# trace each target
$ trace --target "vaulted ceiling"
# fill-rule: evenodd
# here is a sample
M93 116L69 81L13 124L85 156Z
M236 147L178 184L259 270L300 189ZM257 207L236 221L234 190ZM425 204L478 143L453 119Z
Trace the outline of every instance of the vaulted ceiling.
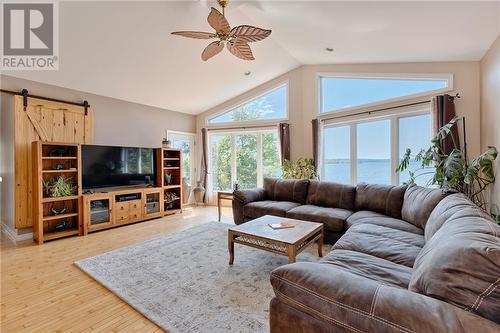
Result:
M425 2L399 2L273 1L236 1L230 4L225 13L231 25L250 24L272 29L274 33L267 39L252 45L256 61L248 62L236 58L225 51L207 62L201 60L200 55L208 41L187 39L169 35L174 30L192 30L211 31L206 20L210 6L215 4L207 1L161 2L134 2L122 1L104 2L60 1L60 67L58 71L10 72L6 74L82 91L192 114L198 114L239 94L303 64L447 61L479 60L500 32L500 2ZM334 48L334 52L325 51L326 47ZM245 71L251 71L251 75L245 76Z

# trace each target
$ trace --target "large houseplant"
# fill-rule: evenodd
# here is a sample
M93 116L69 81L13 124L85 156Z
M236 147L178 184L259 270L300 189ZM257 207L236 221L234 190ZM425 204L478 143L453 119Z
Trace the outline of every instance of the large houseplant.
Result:
M312 159L304 158L300 158L296 161L284 160L282 167L282 178L289 179L319 179L314 165L314 161Z
M495 181L493 161L497 158L497 148L493 146L488 146L487 150L482 153L470 162L466 159L465 155L460 149L455 139L453 139L454 149L448 154L444 153L441 147L441 142L451 134L453 129L461 118L455 117L447 124L440 128L435 136L431 141L431 145L427 149L423 149L415 154L408 147L396 172L402 172L408 169L411 160L415 160L420 162L420 167L416 170L408 170L410 178L406 183L410 184L415 182L417 178L430 173L434 173L429 185L437 185L446 190L461 192L465 194L475 203L480 207L486 210L488 206L485 195L485 189ZM433 165L434 169L429 168Z

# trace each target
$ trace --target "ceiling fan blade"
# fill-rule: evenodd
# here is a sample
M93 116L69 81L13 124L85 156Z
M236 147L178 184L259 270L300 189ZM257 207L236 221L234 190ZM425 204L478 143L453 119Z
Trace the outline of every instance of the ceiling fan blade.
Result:
M211 39L216 37L217 36L213 33L206 32L190 31L176 31L178 32L173 32L170 34L185 37L197 39Z
M216 41L211 43L206 47L202 53L201 57L203 61L206 61L211 58L218 54L222 51L224 47L224 43L221 41Z
M215 29L216 32L221 33L227 35L229 35L230 31L230 26L228 22L224 16L216 9L212 7L211 6L211 11L207 19L208 22L211 27Z
M246 60L255 60L250 47L247 42L237 39L235 39L230 42L227 43L227 48L232 54L241 59Z
M236 37L240 40L244 41L248 43L250 42L254 42L262 40L266 38L271 34L272 30L268 30L248 25L242 25L235 27L231 30L230 35Z

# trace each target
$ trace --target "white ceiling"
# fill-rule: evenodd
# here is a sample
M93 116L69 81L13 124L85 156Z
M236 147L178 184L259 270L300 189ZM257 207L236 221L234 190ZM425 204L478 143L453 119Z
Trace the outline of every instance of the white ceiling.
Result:
M169 35L174 30L193 30L210 31L206 18L211 3L206 1L164 2L82 2L60 2L60 71L16 72L4 72L10 75L106 96L187 113L198 114L256 86L303 64L480 60L500 32L500 2L407 2L259 1L231 3L227 9L226 15L231 25L251 24L274 30L270 38L252 45L256 61L248 62L237 59L226 51L205 63L199 57L208 41L187 39ZM326 52L324 47L334 47L335 53ZM253 72L249 77L242 75L246 70Z

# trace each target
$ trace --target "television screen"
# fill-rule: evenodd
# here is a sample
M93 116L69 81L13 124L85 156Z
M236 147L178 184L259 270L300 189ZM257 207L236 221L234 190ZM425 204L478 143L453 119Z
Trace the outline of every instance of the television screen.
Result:
M118 147L114 146L82 145L82 167L83 189L88 190L101 188L125 186L141 186L154 184L155 180L155 172L156 158L154 148Z

